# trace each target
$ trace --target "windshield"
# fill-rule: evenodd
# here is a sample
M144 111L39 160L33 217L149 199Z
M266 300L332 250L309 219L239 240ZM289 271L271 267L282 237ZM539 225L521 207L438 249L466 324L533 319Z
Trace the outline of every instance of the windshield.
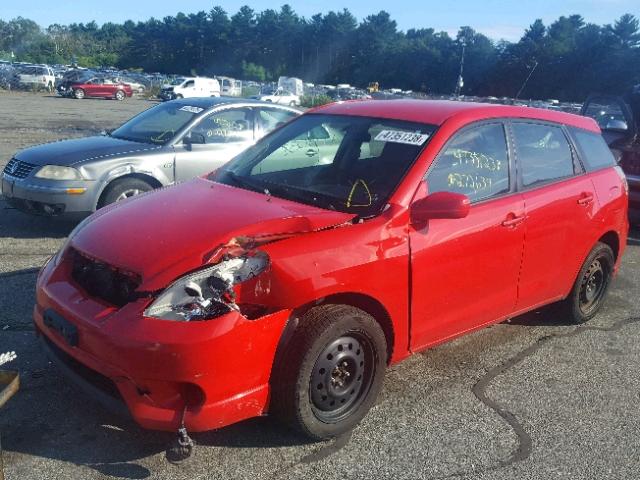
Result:
M180 85L186 80L183 78L176 78L170 82L170 85L175 86Z
M434 126L403 121L351 116L308 114L287 124L242 153L224 167L211 174L210 179L222 183L324 208L366 216L378 214L434 131Z
M112 137L139 142L157 144L164 144L171 140L175 135L179 131L204 110L203 108L186 105L180 102L170 102L156 105L133 118L111 133Z

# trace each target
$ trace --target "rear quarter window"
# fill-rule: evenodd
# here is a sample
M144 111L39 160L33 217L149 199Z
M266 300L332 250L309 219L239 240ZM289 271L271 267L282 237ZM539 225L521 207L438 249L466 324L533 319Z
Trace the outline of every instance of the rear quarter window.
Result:
M591 171L616 165L615 158L606 143L601 134L596 133L572 127L571 126L570 131L578 147L581 158L587 171Z

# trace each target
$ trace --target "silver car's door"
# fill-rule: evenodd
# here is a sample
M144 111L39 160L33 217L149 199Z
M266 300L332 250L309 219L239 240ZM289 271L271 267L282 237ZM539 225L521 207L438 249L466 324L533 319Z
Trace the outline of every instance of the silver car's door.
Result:
M219 167L237 155L255 142L255 126L253 109L246 107L217 111L204 118L187 133L182 143L174 146L175 152L175 175L176 181L183 181L209 172Z

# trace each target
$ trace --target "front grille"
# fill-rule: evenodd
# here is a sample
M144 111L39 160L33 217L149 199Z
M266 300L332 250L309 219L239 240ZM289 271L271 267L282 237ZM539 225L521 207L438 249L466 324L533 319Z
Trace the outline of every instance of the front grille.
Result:
M20 161L14 158L12 158L7 164L4 169L4 173L9 175L13 177L22 179L27 177L37 166L26 162Z
M142 281L138 275L121 270L85 255L74 249L70 249L69 256L72 263L72 277L77 284L91 296L116 306L121 307L136 298L134 293Z

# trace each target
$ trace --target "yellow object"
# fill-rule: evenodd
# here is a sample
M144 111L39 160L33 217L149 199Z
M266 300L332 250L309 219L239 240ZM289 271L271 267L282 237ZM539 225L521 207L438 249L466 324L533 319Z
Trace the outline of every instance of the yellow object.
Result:
M66 191L67 194L74 195L78 195L82 194L86 192L86 188L67 188Z
M367 89L369 93L379 92L379 83L377 82L370 82Z

